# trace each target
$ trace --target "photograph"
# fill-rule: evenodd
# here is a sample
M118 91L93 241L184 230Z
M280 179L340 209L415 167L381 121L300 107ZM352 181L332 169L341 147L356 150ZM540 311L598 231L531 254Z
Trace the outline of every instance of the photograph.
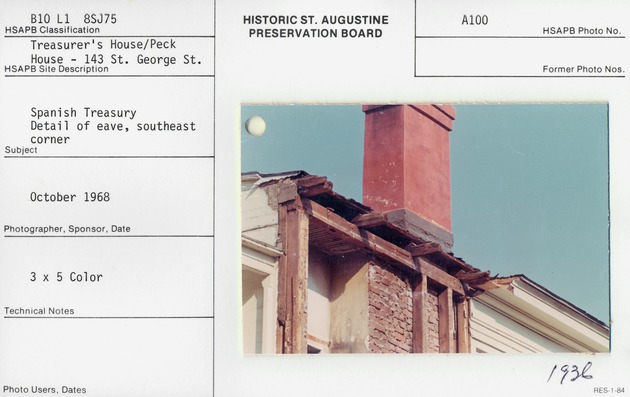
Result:
M241 106L241 142L242 348L244 354L402 353L536 353L571 352L608 353L610 348L608 108L606 103L577 104L433 104Z

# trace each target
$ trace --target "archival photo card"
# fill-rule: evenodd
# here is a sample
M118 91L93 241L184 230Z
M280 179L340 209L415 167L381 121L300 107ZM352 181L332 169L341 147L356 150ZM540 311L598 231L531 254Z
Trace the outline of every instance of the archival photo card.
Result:
M241 143L242 347L244 354L415 353L545 353L568 352L605 353L610 349L608 104L604 103L577 104L506 104L482 105L410 104L275 106L243 106Z

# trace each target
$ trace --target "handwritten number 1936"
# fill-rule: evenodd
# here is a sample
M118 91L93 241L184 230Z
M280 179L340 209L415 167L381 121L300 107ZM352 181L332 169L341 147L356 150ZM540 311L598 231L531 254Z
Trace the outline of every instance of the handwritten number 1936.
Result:
M566 377L570 375L569 379L571 382L575 381L580 378L589 379L594 378L586 372L591 368L592 364L589 360L584 366L581 371L577 365L564 365L560 367L560 371L564 373L563 374L560 380L560 384L564 384L563 383ZM558 368L558 365L554 365L552 370L547 381L549 382Z

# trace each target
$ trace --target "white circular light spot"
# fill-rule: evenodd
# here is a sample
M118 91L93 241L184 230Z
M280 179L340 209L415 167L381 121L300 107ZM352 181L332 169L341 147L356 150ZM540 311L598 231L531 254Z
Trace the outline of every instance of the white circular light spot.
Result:
M259 116L252 116L246 121L245 126L247 132L253 136L261 136L265 133L266 124L263 118Z

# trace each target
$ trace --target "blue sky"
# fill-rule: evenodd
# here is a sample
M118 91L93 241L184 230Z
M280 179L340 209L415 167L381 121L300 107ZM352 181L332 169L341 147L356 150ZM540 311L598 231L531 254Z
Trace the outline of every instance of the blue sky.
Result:
M606 104L548 104L544 105L456 105L457 113L451 137L452 216L455 254L474 266L501 276L523 274L603 321L609 320L608 191L608 133ZM326 176L333 182L335 191L347 197L361 201L364 114L359 106L243 106L242 123L254 114L264 117L267 127L264 136L253 137L242 131L242 171L276 172L298 170Z

